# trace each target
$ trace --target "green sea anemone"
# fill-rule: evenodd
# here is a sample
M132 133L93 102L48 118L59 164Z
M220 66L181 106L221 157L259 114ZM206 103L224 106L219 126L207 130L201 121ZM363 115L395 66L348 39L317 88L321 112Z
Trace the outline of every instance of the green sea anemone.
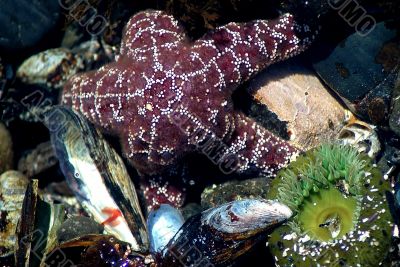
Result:
M277 199L291 208L295 215L287 224L276 229L271 235L269 242L270 249L275 258L277 266L377 266L384 261L390 246L390 232L393 224L384 192L390 190L389 183L383 179L379 170L373 167L369 158L349 146L329 144L323 145L300 156L285 169L279 172L276 179L272 183L268 198Z

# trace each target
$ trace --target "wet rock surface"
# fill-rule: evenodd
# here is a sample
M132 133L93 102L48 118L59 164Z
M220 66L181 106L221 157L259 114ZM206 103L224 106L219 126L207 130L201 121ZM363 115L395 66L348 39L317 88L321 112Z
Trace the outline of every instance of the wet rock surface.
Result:
M61 12L61 8L58 1L44 0L24 1L26 0L19 0L15 1L1 1L0 23L3 25L7 25L7 27L1 27L0 32L0 47L4 52L4 49L10 51L21 51L22 49L31 48L39 43L56 25L59 20Z
M14 74L13 73L12 67L1 59L1 56L0 58L0 99L6 88L6 86L12 79Z
M389 123L390 129L394 132L400 137L400 71L394 88L392 100L392 108L391 113L389 117Z
M371 33L365 36L361 36L357 33L352 34L344 40L325 58L313 65L319 76L326 82L328 86L340 96L351 111L365 119L375 124L383 123L387 117L389 110L391 96L398 70L400 59L400 47L398 41L395 39L396 31L388 29L383 22L376 25Z

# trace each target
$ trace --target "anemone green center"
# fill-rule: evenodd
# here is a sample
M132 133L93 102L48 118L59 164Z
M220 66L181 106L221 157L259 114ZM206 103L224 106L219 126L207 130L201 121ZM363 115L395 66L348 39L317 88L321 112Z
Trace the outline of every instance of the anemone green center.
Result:
M327 241L340 238L351 231L354 227L354 223L357 219L357 200L352 197L346 197L337 189L331 186L330 188L321 190L317 193L310 194L308 198L304 199L298 214L298 221L303 232L307 233L312 239L322 241Z

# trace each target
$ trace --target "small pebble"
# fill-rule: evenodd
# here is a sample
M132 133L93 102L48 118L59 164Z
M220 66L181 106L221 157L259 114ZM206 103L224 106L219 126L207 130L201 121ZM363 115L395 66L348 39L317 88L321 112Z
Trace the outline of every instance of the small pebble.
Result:
M1 174L7 170L8 170L12 169L13 165L13 156L12 141L10 133L4 125L4 124L0 123L0 174Z

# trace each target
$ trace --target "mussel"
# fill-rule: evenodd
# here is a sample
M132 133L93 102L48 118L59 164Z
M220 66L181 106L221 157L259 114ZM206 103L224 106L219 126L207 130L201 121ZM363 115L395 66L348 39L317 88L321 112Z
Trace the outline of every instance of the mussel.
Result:
M152 244L158 246L153 246L150 253L139 253L131 250L128 244L108 235L89 235L81 236L59 244L54 250L62 251L64 256L63 263L74 257L74 263L80 266L149 267L180 267L191 266L206 267L229 266L239 256L246 252L258 241L265 239L267 231L283 223L292 215L292 211L286 206L275 201L256 199L245 199L232 202L210 209L192 217L186 222L168 243L169 238L181 221L179 212L174 208L168 205L163 205L149 215L149 234L153 240ZM160 230L164 224L168 229ZM73 252L75 247L80 253ZM163 248L162 241L167 243ZM163 237L162 232L168 234ZM47 262L52 258L48 257Z
M283 223L292 216L292 211L285 205L275 201L259 199L245 199L231 202L205 211L188 219L178 232L163 250L163 260L161 266L175 267L182 266L225 266L231 263L238 257L246 252L253 247L253 245L264 238L267 231Z
M281 224L292 216L292 212L287 206L275 201L260 199L246 199L233 201L210 209L189 218L185 223L179 211L168 205L162 205L149 214L147 229L144 221L133 184L121 159L103 138L100 132L96 129L79 114L65 107L55 107L45 114L46 124L50 131L52 143L55 149L62 170L70 187L75 193L80 203L93 218L104 225L105 231L117 239L130 244L130 248L124 252L118 253L111 257L123 257L115 261L127 266L226 266L232 263L235 259L249 250L257 242L266 238L265 233L270 229ZM102 255L104 246L112 248L111 242L100 241L93 249ZM150 237L150 247L148 243L147 230Z
M69 185L86 211L98 222L103 224L108 233L123 241L130 243L134 251L146 251L148 246L148 239L145 221L140 208L134 185L129 176L122 160L116 152L103 138L100 132L79 114L65 107L55 106L45 114L45 124L49 129L52 142L59 160L61 169Z
M163 249L174 236L178 231L184 223L184 219L180 211L168 204L162 204L159 208L152 211L148 214L147 224L149 232L150 244L150 251L154 253L159 252Z

